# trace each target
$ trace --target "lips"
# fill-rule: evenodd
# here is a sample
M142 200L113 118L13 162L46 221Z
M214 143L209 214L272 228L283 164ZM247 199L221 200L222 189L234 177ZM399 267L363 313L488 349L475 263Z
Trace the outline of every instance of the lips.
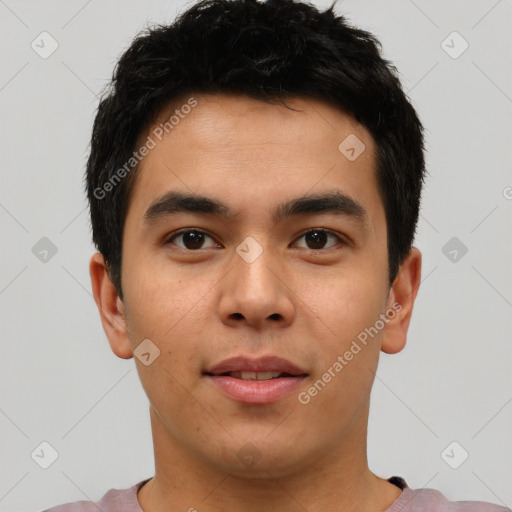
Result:
M296 365L282 358L274 356L268 356L255 359L247 357L236 357L225 360L207 369L204 373L206 380L225 396L237 402L247 404L269 404L278 401L288 395L299 390L308 375L305 371Z
M278 372L284 376L304 376L308 374L305 371L296 365L285 359L275 356L267 356L255 359L247 357L241 356L227 359L207 369L204 373L216 376L234 374L233 377L238 377L240 372L251 372L255 373L264 372Z

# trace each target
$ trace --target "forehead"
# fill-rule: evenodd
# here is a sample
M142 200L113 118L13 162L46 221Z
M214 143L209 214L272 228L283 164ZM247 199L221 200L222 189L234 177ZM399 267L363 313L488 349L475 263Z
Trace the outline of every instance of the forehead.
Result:
M286 101L293 111L281 105L268 103L240 95L215 94L184 96L160 113L158 118L140 138L142 144L150 137L155 144L139 165L137 180L132 195L133 206L141 210L167 191L176 190L221 198L228 196L234 210L245 210L252 205L272 209L278 197L282 200L311 193L321 193L336 189L358 198L370 210L380 207L375 176L375 144L369 132L352 118L328 103L311 98L293 98Z
M324 142L319 147L320 152L324 150L328 144L338 146L340 136L347 134L357 135L373 146L373 139L366 129L351 117L333 105L319 99L296 97L286 99L286 106L275 103L270 103L238 94L219 93L183 96L162 110L157 119L144 135L153 134L160 140L159 131L166 128L163 138L187 138L190 146L194 145L199 151L203 145L210 152L232 146L238 150L251 150L259 144L282 145L297 151L305 147L312 156L311 147L319 141ZM372 152L372 146L367 154Z

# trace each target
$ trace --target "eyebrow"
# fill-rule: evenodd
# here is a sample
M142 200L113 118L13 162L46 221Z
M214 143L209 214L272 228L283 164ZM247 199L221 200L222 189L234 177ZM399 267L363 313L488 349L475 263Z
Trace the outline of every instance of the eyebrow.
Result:
M355 219L363 228L367 225L368 215L363 206L348 195L337 191L324 194L308 195L295 198L277 206L273 213L273 221L277 223L287 218L305 214L315 215L322 214L333 214ZM214 215L223 218L228 221L233 221L237 215L225 204L215 199L199 195L170 191L158 199L148 208L143 217L145 222L148 223L183 212Z

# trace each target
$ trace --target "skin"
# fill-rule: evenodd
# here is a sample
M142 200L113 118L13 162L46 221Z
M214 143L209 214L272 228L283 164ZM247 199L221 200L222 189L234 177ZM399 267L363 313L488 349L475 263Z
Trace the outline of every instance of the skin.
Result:
M194 95L199 104L143 159L128 209L123 236L122 271L123 302L112 285L101 253L93 254L89 265L93 292L112 351L120 358L130 358L143 339L151 339L161 354L147 367L135 356L136 369L149 400L155 459L155 475L137 494L143 512L196 509L200 512L281 510L286 512L332 510L373 512L386 510L401 494L400 489L369 471L366 452L369 399L380 352L398 353L404 346L421 275L421 253L414 246L390 289L387 271L387 233L384 207L376 185L374 140L365 128L334 107L319 100L296 98L288 102L300 113L238 95ZM205 368L234 355L280 355L309 373L299 392L307 390L349 348L352 341L398 301L402 308L379 332L307 405L300 404L296 392L272 404L241 404L226 397L201 375ZM361 203L369 220L363 229L353 218L331 214L304 214L274 223L271 214L278 204L303 195L341 191ZM164 193L171 190L204 195L222 201L237 214L229 221L210 214L180 213L146 224L143 213ZM185 249L183 236L168 241L172 234L186 227L207 231L203 249ZM355 161L349 161L337 148L349 134L355 134L367 147ZM235 250L248 235L256 239L264 251L254 262L246 263ZM308 248L305 231L324 227L340 238L328 237L324 248ZM237 453L249 441L262 457L250 466L242 461ZM155 125L169 117L171 109Z

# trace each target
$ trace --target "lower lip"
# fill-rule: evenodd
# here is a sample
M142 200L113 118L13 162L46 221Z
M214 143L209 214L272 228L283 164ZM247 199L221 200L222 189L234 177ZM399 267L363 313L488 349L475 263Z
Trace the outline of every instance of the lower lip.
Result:
M238 402L256 404L265 404L275 402L298 389L306 377L304 376L278 378L261 381L255 380L244 380L226 376L219 376L207 375L206 377L214 383L225 394L230 398Z

